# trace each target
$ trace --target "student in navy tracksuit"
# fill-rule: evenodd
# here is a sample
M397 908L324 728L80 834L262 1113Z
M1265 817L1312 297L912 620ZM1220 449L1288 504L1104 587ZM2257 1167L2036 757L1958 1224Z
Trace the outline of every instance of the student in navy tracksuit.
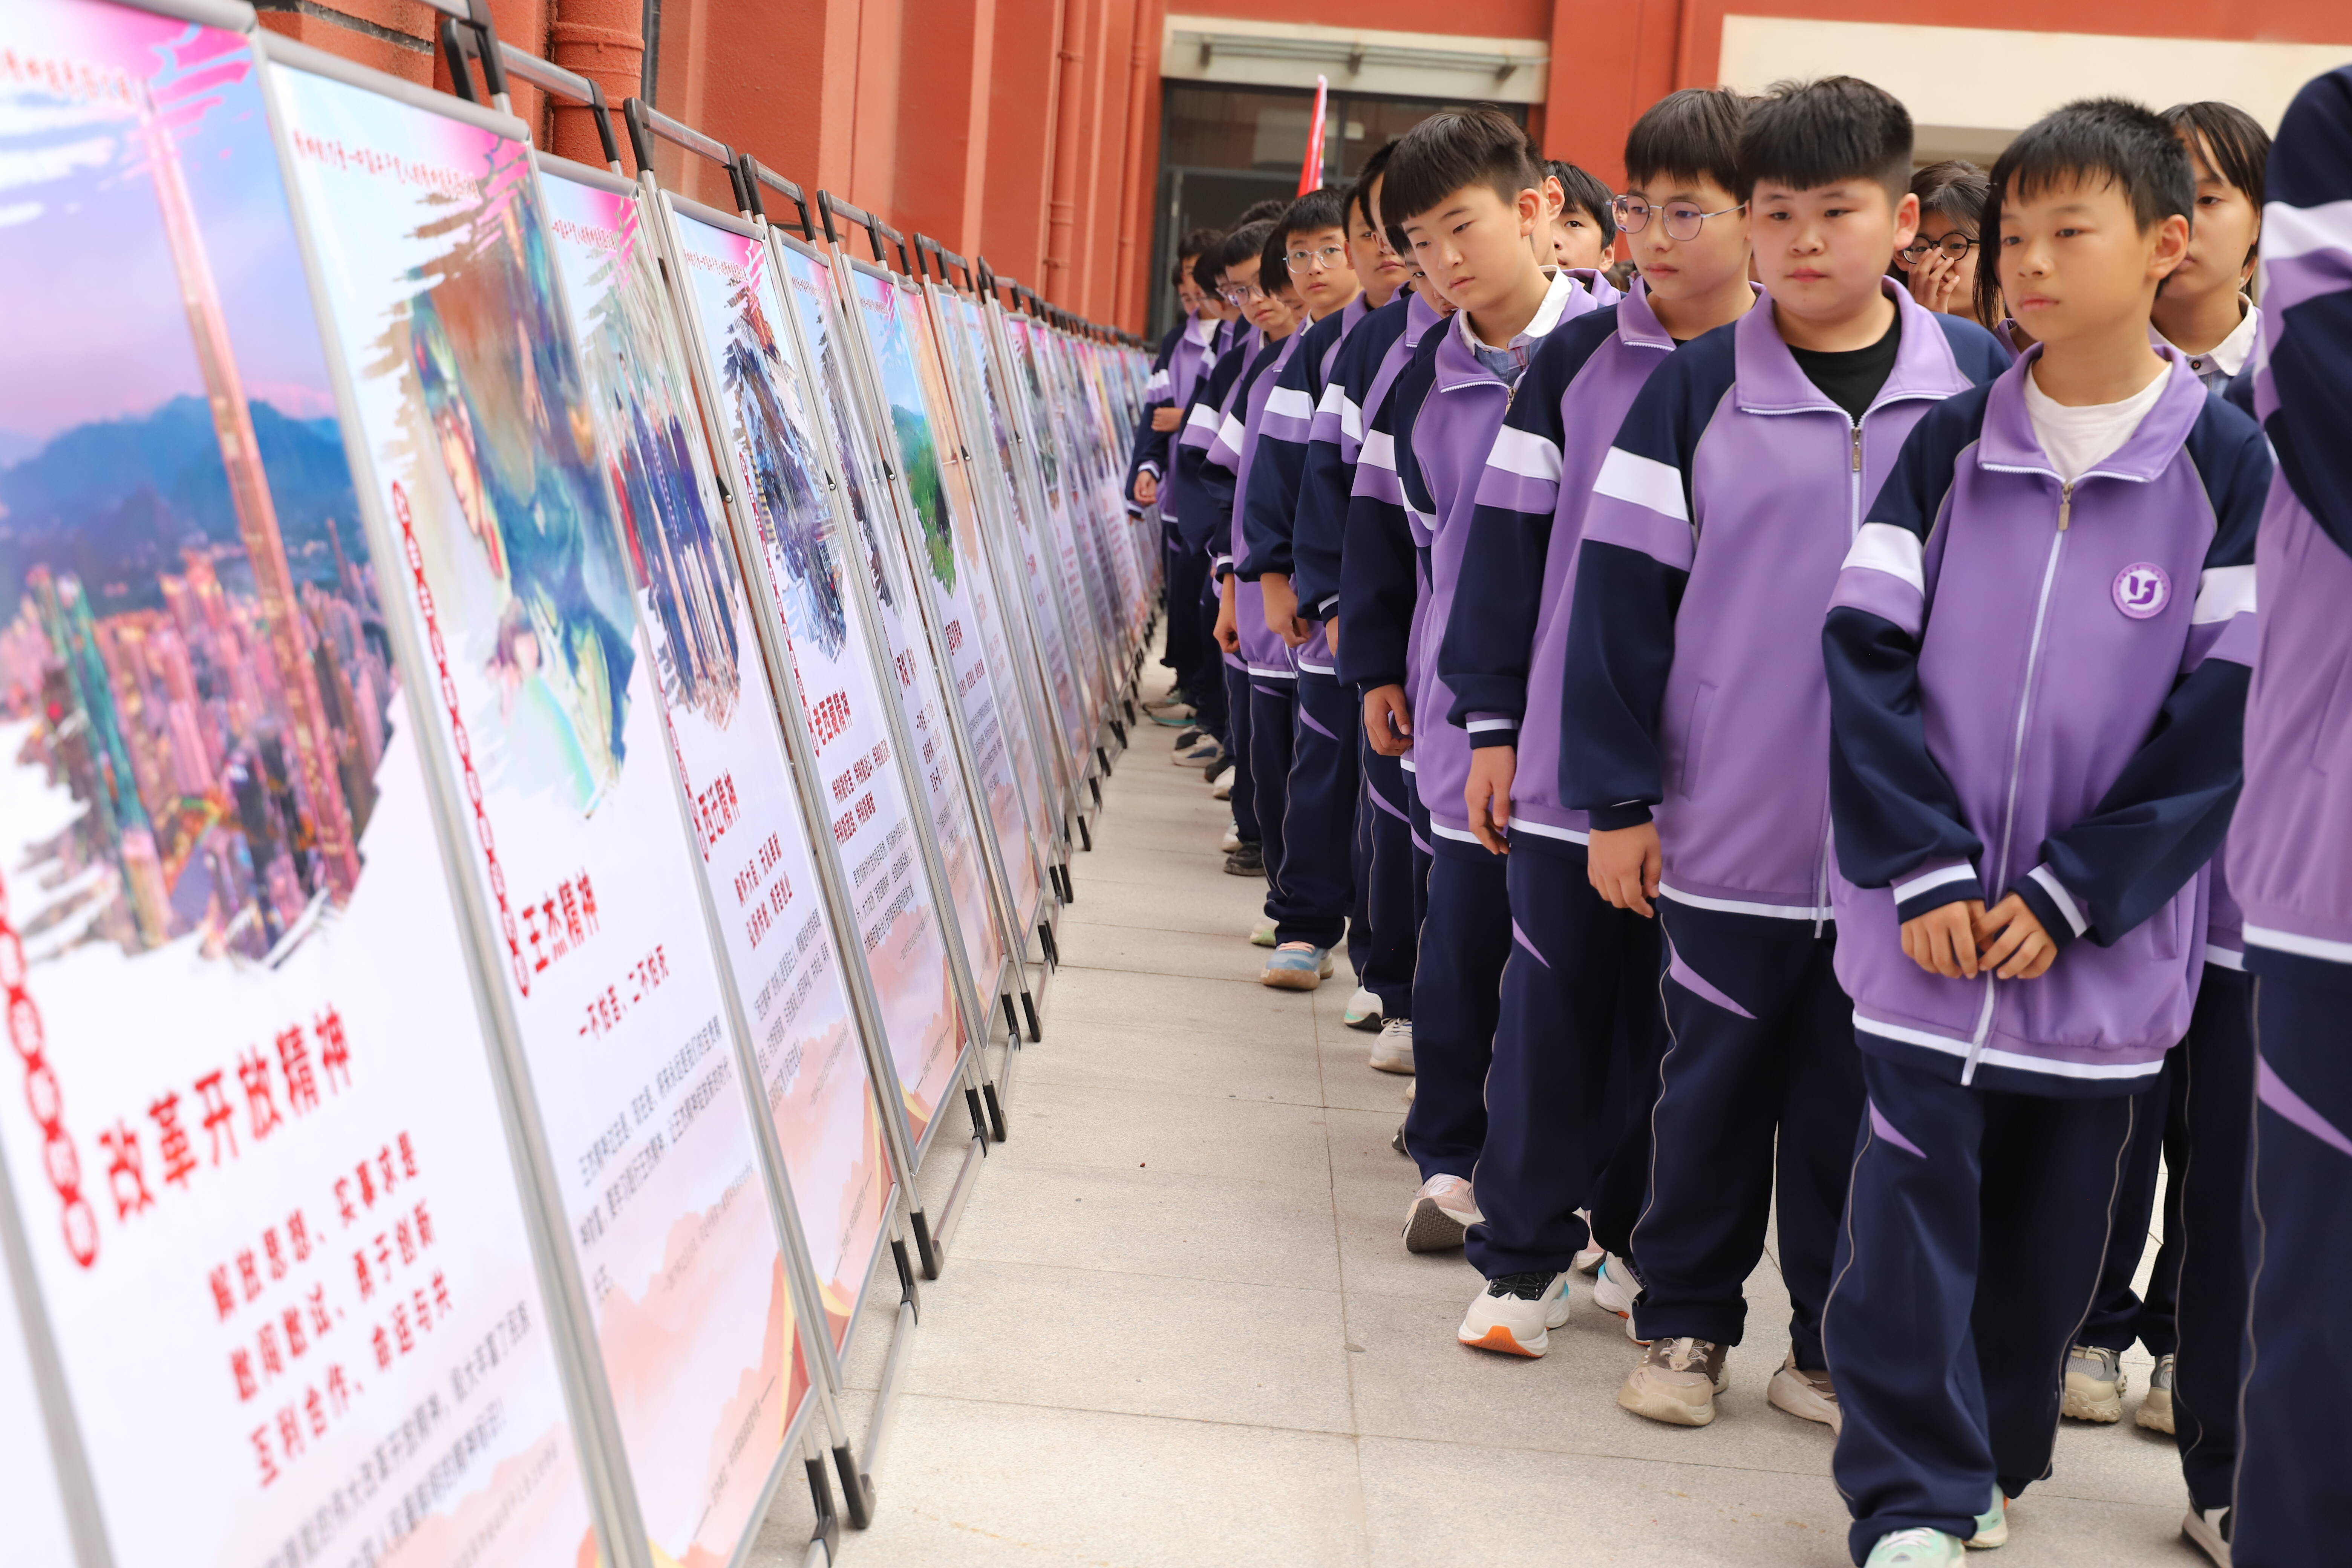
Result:
M1735 195L1745 98L1726 89L1670 93L1635 122L1625 148L1629 189L1617 204L1643 279L1628 297L1557 329L1533 355L1490 454L1438 658L1439 675L1454 694L1450 719L1468 732L1472 750L1465 798L1471 832L1506 860L1513 947L1503 973L1499 1019L1486 1085L1487 1130L1474 1184L1486 1223L1468 1234L1467 1258L1489 1280L1457 1332L1463 1342L1528 1355L1541 1354L1565 1297L1566 1274L1590 1240L1609 1251L1595 1299L1621 1315L1631 1311L1630 1233L1647 1184L1650 1105L1665 1031L1657 991L1662 965L1656 923L1604 900L1587 877L1584 816L1560 805L1560 679L1578 545L1594 479L1633 397L1677 344L1740 317L1753 304L1747 224Z
M1381 883L1389 910L1403 910L1384 932L1373 930L1374 818L1381 816L1361 760L1368 755L1356 699L1338 677L1335 646L1339 537L1361 430L1355 404L1380 356L1363 346L1393 342L1405 314L1400 291L1411 270L1387 244L1372 216L1374 196L1394 143L1375 150L1343 200L1344 243L1362 292L1340 312L1316 323L1276 395L1304 398L1308 416L1305 427L1270 418L1262 437L1261 466L1254 474L1252 566L1260 567L1270 626L1294 616L1309 638L1299 653L1301 709L1315 714L1322 729L1302 722L1295 736L1291 800L1328 802L1307 832L1337 830L1338 859L1328 843L1314 851L1314 870L1293 876L1284 897L1312 911L1318 895L1328 905L1343 868L1346 881L1336 913L1318 916L1326 931L1344 921L1358 986L1342 1013L1343 1024L1382 1034L1371 1054L1374 1068L1410 1073L1411 895L1409 843L1400 831ZM1403 827L1402 774L1393 759L1379 758L1395 825Z
M1213 344L1224 313L1223 303L1213 292L1202 289L1193 275L1201 256L1223 236L1216 230L1196 229L1184 234L1171 278L1185 314L1164 338L1146 387L1144 412L1136 428L1127 484L1129 513L1138 516L1157 505L1167 563L1163 584L1169 622L1162 661L1175 672L1178 696L1195 698L1184 686L1203 668L1200 619L1195 610L1205 574L1205 561L1182 550L1175 519L1175 493L1162 494L1175 434L1179 433L1192 388L1213 361Z
M1276 380L1297 351L1304 310L1287 277L1282 233L1277 224L1265 240L1260 260L1256 319L1264 342L1235 383L1202 470L1204 484L1226 516L1222 552L1213 563L1223 595L1216 631L1221 646L1241 658L1248 692L1249 772L1270 898L1265 914L1272 920L1271 889L1279 887L1287 814L1286 789L1294 727L1296 666L1291 649L1265 626L1257 585L1239 579L1234 569L1243 552L1242 502L1254 465L1257 437ZM1328 964L1328 952L1309 955L1311 968Z
M2006 1500L2049 1472L2067 1344L2092 1304L2133 1131L2168 1049L2189 1028L2203 969L2208 862L2221 844L2242 782L2241 740L2254 637L2252 551L2271 464L2259 430L2146 332L2158 286L2186 253L2195 195L2188 153L2159 117L2134 103L2103 99L2068 105L2021 133L1994 166L1984 228L2006 298L2037 343L1995 383L1952 398L1918 423L1845 557L1822 638L1832 703L1832 811L1837 850L1838 973L1850 992L1868 1100L1822 1331L1844 1415L1833 1470L1855 1519L1848 1542L1856 1563L1958 1563L1964 1546L2006 1540Z
M1468 765L1468 737L1445 718L1452 701L1435 670L1435 652L1456 584L1486 459L1529 354L1555 327L1617 297L1603 282L1544 271L1553 203L1522 132L1501 112L1490 109L1432 115L1402 138L1382 182L1382 216L1408 240L1412 257L1459 309L1451 321L1423 336L1373 421L1358 480L1375 464L1374 440L1389 436L1400 500L1386 510L1389 562L1414 574L1375 598L1392 607L1370 642L1403 654L1404 668L1378 672L1404 688L1418 788L1433 851L1412 1003L1417 1089L1403 1136L1425 1179L1408 1213L1404 1240L1413 1251L1455 1245L1478 1216L1469 1178L1485 1141L1485 1080L1501 971L1510 945L1502 861L1470 836L1460 794ZM1398 650L1392 605L1412 599L1408 632ZM1343 650L1353 647L1356 595L1343 600ZM1383 696L1377 687L1365 699L1368 725Z
M1591 880L1614 904L1663 917L1669 965L1663 988L1672 1038L1660 1072L1651 1197L1631 1237L1643 1287L1633 1319L1651 1349L1618 1394L1623 1407L1674 1425L1711 1422L1777 1196L1779 1260L1791 1300L1791 1354L1767 1391L1779 1408L1834 1426L1838 1415L1818 1329L1861 1093L1846 1000L1831 968L1835 935L1828 905L1828 699L1818 652L1819 619L1862 511L1914 424L1938 401L1999 372L2005 356L1973 321L1928 312L1885 276L1888 258L1912 237L1917 201L1908 191L1911 121L1900 103L1870 84L1835 78L1777 92L1755 103L1741 132L1741 173L1763 305L1675 353L1643 386L1596 479L1578 566L1562 682L1562 805L1587 812Z
M1227 298L1244 310L1250 334L1231 353L1240 367L1224 387L1213 422L1198 421L1187 428L1187 445L1198 443L1202 458L1193 471L1202 497L1203 535L1219 598L1213 636L1224 659L1229 702L1228 742L1235 765L1232 794L1244 846L1228 858L1226 869L1233 874L1265 877L1280 858L1281 811L1259 763L1269 742L1287 750L1286 686L1274 686L1276 656L1245 641L1244 605L1262 628L1252 588L1232 576L1238 468L1248 422L1270 388L1269 374L1286 353L1297 316L1285 278L1276 270L1271 290L1263 285L1270 255L1279 268L1271 222L1245 225L1225 241L1223 273ZM1281 733L1263 739L1256 733L1262 722L1281 724ZM1279 710L1270 699L1286 699Z
M2243 973L2242 918L2217 856L2211 873L2206 976L2189 1033L2168 1062L2139 1120L2096 1303L2068 1359L2063 1415L2103 1423L2120 1419L2126 1385L2119 1357L2137 1340L2156 1360L2136 1422L2176 1435L2193 1507L2226 1508L2236 1458L2235 1401L2245 1303L2242 1210L2252 1092L2252 990ZM2252 356L2263 314L2243 293L2254 269L2269 137L2250 115L2230 104L2201 102L2176 106L2163 115L2189 153L2199 195L2189 254L2157 299L2152 325L2210 391L2225 394ZM2145 1300L2133 1289L2157 1195L2159 1154L2168 1172L2158 1250ZM2203 1224L2191 1224L2182 1208L2192 1189ZM2198 1259L2193 1271L2183 1267L2192 1247ZM2176 1402L2177 1386L2185 1376L2188 1393Z
M1216 362L1197 385L1178 442L1177 467L1171 481L1185 496L1177 518L1182 548L1202 557L1204 563L1205 645L1217 658L1219 737L1233 772L1230 795L1239 847L1228 855L1225 868L1231 875L1263 876L1262 835L1248 764L1249 693L1237 647L1227 649L1215 629L1223 615L1223 579L1216 563L1228 553L1228 534L1219 524L1226 520L1230 491L1214 490L1207 459L1237 383L1261 346L1260 332L1244 316L1227 323ZM1260 254L1270 226L1255 223L1231 233L1203 259L1228 305L1253 299Z
M1290 538L1305 449L1326 365L1341 334L1365 313L1348 236L1346 192L1325 188L1302 196L1277 221L1270 252L1279 251L1304 317L1249 429L1246 475L1236 509L1236 577L1257 587L1262 625L1243 629L1276 646L1270 647L1294 673L1282 689L1289 700L1287 754L1255 759L1261 781L1276 766L1282 767L1282 858L1270 862L1265 915L1276 923L1275 946L1260 979L1270 987L1313 991L1329 971L1354 899L1349 856L1355 796L1353 703L1342 693L1323 630L1301 618L1290 584Z
M2269 165L2263 244L2264 333L2251 371L2252 404L2278 460L2256 551L2261 632L2245 729L2245 783L2227 854L2230 882L2244 911L2247 968L2257 987L2256 1113L2249 1222L2252 1278L2231 1553L2239 1568L2273 1568L2342 1561L2352 1543L2352 1476L2342 1462L2342 1413L2352 1397L2352 1347L2342 1330L2352 1258L2344 1238L2352 1206L2352 442L2346 439L2346 410L2352 405L2352 67L2306 84L2283 117Z

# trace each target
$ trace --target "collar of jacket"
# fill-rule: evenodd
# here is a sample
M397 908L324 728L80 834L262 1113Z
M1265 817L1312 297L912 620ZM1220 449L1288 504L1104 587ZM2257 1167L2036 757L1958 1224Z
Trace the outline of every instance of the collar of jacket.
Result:
M1222 321L1195 315L1188 318L1184 331L1185 339L1203 348L1212 346Z
M1433 391L1444 392L1472 384L1486 384L1501 388L1505 385L1476 356L1471 346L1473 334L1465 312L1457 312L1455 327L1436 348L1433 365ZM1599 308L1602 302L1591 290L1580 285L1575 275L1568 272L1555 272L1543 304L1524 331L1514 336L1510 347L1517 348L1534 344L1563 322Z
M2165 389L2124 445L2078 479L2109 476L2145 483L2158 477L2174 459L2203 411L2209 393L2179 351L2166 343L2152 345L2167 363ZM1991 385L1975 458L1983 469L2040 473L2060 479L2035 434L2024 395L2024 378L2044 350L2037 342Z
M1649 298L1651 290L1645 280L1637 278L1633 288L1617 300L1617 335L1623 341L1632 345L1671 351L1677 346L1676 342L1658 320ZM1751 282L1751 289L1759 301L1763 299L1763 289Z
M1416 290L1409 295L1402 341L1408 348L1417 343L1431 327L1444 321L1445 315L1422 293Z
M1737 406L1743 412L1772 415L1820 409L1846 418L1845 411L1811 384L1778 331L1768 292L1735 325L1735 366ZM1933 314L1915 300L1906 289L1883 278L1881 289L1896 304L1901 331L1896 361L1871 406L1873 410L1887 403L1917 397L1942 398L1966 389L1971 384L1958 369L1949 344Z

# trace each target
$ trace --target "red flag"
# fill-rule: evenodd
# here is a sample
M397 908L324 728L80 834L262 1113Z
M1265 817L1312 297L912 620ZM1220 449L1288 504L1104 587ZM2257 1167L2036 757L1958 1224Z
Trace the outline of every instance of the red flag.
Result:
M1328 79L1318 73L1317 88L1297 194L1303 195L1319 188L1322 184L1323 141Z

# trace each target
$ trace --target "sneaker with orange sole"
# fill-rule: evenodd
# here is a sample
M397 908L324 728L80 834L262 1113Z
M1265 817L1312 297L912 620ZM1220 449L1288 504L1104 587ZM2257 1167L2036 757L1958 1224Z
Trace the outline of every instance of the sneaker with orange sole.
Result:
M1471 1305L1456 1334L1463 1345L1531 1358L1542 1357L1548 1349L1549 1329L1561 1327L1569 1321L1568 1274L1536 1271L1507 1274L1488 1281Z

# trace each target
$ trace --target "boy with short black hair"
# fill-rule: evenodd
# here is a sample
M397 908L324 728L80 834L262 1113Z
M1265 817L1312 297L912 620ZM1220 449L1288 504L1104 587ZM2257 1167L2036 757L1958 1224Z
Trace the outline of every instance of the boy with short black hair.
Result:
M1613 195L1599 178L1576 164L1564 160L1550 160L1545 165L1549 174L1559 183L1561 205L1551 224L1551 242L1556 266L1569 269L1601 269L1610 264L1618 230L1612 213Z
M1514 946L1502 973L1500 1018L1486 1084L1488 1121L1475 1184L1485 1224L1468 1235L1467 1258L1489 1280L1457 1331L1462 1342L1526 1355L1540 1354L1565 1300L1567 1273L1589 1242L1607 1251L1594 1300L1623 1316L1632 1309L1631 1230L1647 1181L1649 1100L1665 1033L1656 992L1662 965L1655 924L1602 900L1586 874L1584 816L1559 805L1560 679L1579 542L1594 479L1633 397L1678 345L1742 316L1752 304L1746 216L1734 192L1746 99L1725 89L1670 93L1637 120L1624 150L1629 188L1617 205L1641 272L1634 292L1554 331L1533 355L1488 458L1437 666L1473 751L1465 792L1470 831L1505 861Z
M1868 1106L1823 1332L1845 1413L1834 1471L1855 1518L1849 1542L1855 1563L1942 1565L2006 1538L2006 1501L2049 1470L2067 1342L2092 1302L2132 1128L2169 1048L2188 1030L2201 973L2206 865L2221 844L2242 780L2241 740L2254 637L2252 549L2272 467L2259 429L2206 390L2175 350L2149 346L2148 310L2188 248L2193 185L2188 153L2159 116L2110 98L2072 103L2021 132L1995 164L1985 226L2005 294L2037 345L1995 383L1957 396L1918 422L1846 557L1821 638L1833 709L1832 769L1840 975L1852 997Z
M1299 616L1321 628L1338 674L1343 546L1367 408L1374 406L1421 333L1441 318L1425 286L1412 288L1413 269L1387 242L1378 201L1393 142L1369 156L1348 201L1349 237L1370 313L1345 331L1330 360L1310 427L1292 530L1292 589ZM1350 859L1358 898L1349 950L1360 984L1341 1015L1348 1026L1378 1033L1368 1061L1377 1071L1412 1073L1411 1001L1417 937L1420 875L1412 824L1415 803L1401 758L1377 750L1354 711L1339 732L1354 737L1360 781ZM1340 689L1353 700L1353 690L1343 678Z
M1356 900L1351 856L1359 787L1355 706L1340 684L1324 627L1304 617L1291 584L1292 541L1309 436L1332 360L1344 338L1389 292L1378 247L1361 246L1349 224L1357 206L1352 190L1328 189L1301 196L1277 226L1312 325L1305 327L1265 405L1241 516L1244 543L1236 574L1259 583L1265 634L1286 647L1296 671L1280 876L1271 879L1266 913L1276 921L1276 945L1261 979L1271 986L1309 990L1319 984L1323 959L1346 933ZM1360 283L1360 263L1370 263L1381 299L1372 301ZM1351 944L1351 957L1361 955L1362 933Z
M1202 289L1193 275L1200 256L1223 237L1218 230L1195 228L1182 235L1171 277L1184 314L1162 339L1146 389L1144 410L1135 430L1128 479L1129 512L1137 516L1159 503L1166 565L1164 594L1170 618L1161 662L1174 672L1175 684L1164 701L1146 704L1163 722L1179 723L1189 718L1200 733L1200 694L1190 689L1204 671L1199 615L1193 610L1202 590L1202 572L1181 548L1173 521L1177 497L1160 495L1173 434L1180 428L1192 387L1214 359L1213 342L1225 310L1213 292Z
M1213 663L1223 756L1207 769L1213 778L1222 770L1231 769L1230 793L1238 845L1227 854L1224 869L1233 876L1264 876L1262 834L1248 763L1248 690L1237 647L1227 647L1219 628L1224 619L1223 584L1215 565L1228 550L1219 522L1229 521L1230 491L1206 461L1238 383L1263 342L1256 318L1278 314L1278 305L1258 288L1261 255L1272 225L1257 222L1234 229L1202 261L1208 281L1237 315L1239 333L1196 387L1179 440L1173 481L1186 497L1177 520L1182 548L1203 560L1205 641Z
M1750 108L1740 135L1740 174L1763 305L1672 354L1641 389L1595 479L1579 559L1562 679L1562 805L1587 813L1589 876L1612 903L1663 919L1668 964L1663 990L1672 1038L1660 1068L1651 1197L1631 1237L1643 1284L1633 1320L1651 1349L1618 1394L1624 1408L1674 1425L1711 1423L1777 1197L1779 1262L1791 1299L1791 1353L1768 1389L1778 1408L1835 1426L1839 1417L1818 1327L1862 1094L1846 1004L1832 965L1836 936L1828 898L1828 696L1819 654L1819 619L1864 509L1912 427L1935 403L1999 372L2004 356L1974 322L1926 311L1885 272L1915 229L1909 114L1884 90L1849 77L1778 86Z
M1377 731L1402 710L1412 757L1433 852L1412 995L1417 1089L1403 1137L1425 1180L1407 1217L1406 1244L1415 1251L1454 1244L1479 1218L1471 1177L1486 1138L1485 1081L1501 973L1511 942L1502 861L1470 835L1461 805L1469 740L1447 717L1452 700L1435 669L1437 647L1460 574L1480 475L1528 358L1555 327L1617 297L1593 276L1546 270L1550 255L1547 181L1517 123L1492 108L1432 115L1402 138L1382 183L1381 213L1428 277L1457 308L1454 321L1423 336L1370 425L1356 489L1368 525L1360 531L1351 513L1341 647L1344 673L1365 689L1365 724ZM1383 468L1395 488L1386 496L1368 488L1368 479Z

